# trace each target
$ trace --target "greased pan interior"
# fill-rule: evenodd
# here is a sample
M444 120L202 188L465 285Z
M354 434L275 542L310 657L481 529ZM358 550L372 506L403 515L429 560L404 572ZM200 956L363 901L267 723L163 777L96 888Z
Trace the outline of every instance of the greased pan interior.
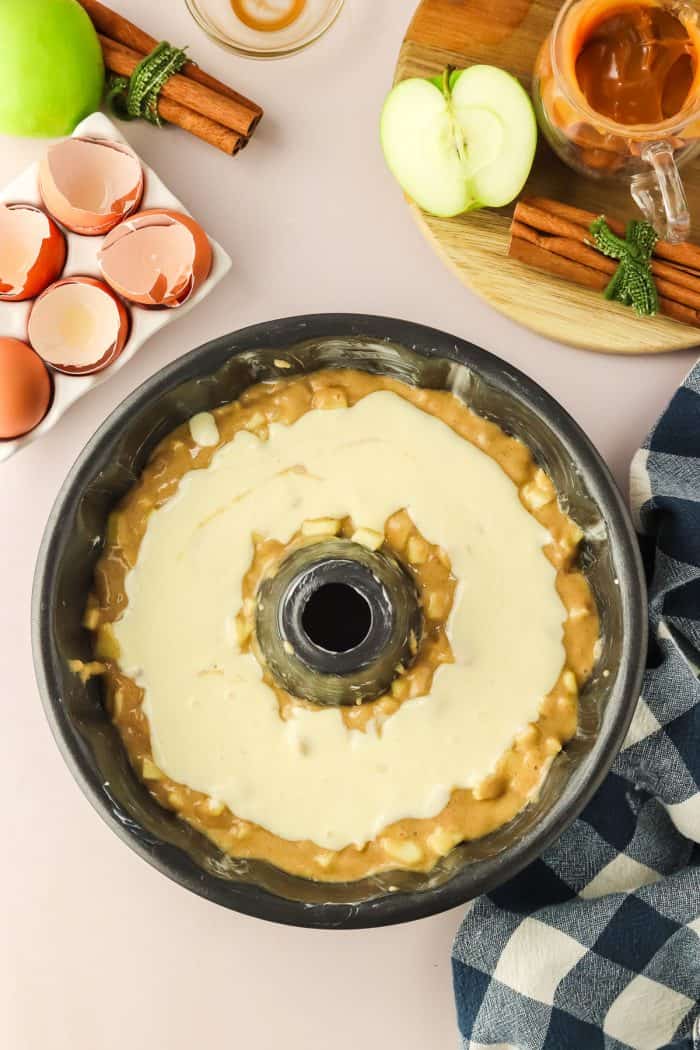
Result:
M646 649L646 604L642 569L635 536L623 501L597 451L562 407L527 377L493 355L443 332L397 320L348 313L288 318L261 324L215 339L165 367L134 392L103 423L72 467L51 512L38 558L33 595L32 622L36 674L47 717L67 763L92 804L116 833L149 863L190 890L227 907L266 919L308 927L362 928L412 920L453 907L508 880L544 850L573 821L605 776L625 735L638 696ZM564 507L586 531L580 559L593 588L601 615L602 651L597 670L582 692L578 733L555 762L538 799L506 826L479 840L456 847L431 873L393 872L346 884L316 883L288 875L263 862L234 860L154 801L132 771L119 738L102 705L99 679L84 684L67 669L68 658L90 658L90 636L80 625L109 511L137 478L157 442L191 415L235 399L254 382L329 367L349 367L387 374L416 385L451 390L473 408L525 442L554 481ZM292 366L281 371L275 363L282 358Z

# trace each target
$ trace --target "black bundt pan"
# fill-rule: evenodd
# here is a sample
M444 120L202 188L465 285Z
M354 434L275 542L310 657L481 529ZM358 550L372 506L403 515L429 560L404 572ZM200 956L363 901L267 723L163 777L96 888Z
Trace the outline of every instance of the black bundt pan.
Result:
M446 333L397 320L349 314L297 317L260 324L214 340L168 365L131 394L98 429L69 473L50 515L37 563L32 614L36 674L47 717L66 762L95 809L124 842L165 875L205 898L249 915L300 926L328 928L370 927L412 920L456 906L508 880L546 849L578 815L609 769L625 735L638 696L646 649L646 604L641 562L627 511L607 469L589 440L562 408L535 383L498 358ZM587 532L580 559L596 594L603 627L602 650L595 675L582 693L579 732L555 763L538 800L505 827L479 841L459 845L431 874L395 872L349 884L320 884L288 875L263 862L236 861L222 854L208 840L156 804L133 773L119 739L104 710L98 679L85 684L67 668L67 659L90 657L90 639L80 621L103 540L108 513L137 477L157 442L191 415L236 399L250 384L276 376L346 366L388 374L419 386L450 389L479 412L523 440L554 480L563 503ZM282 358L293 366L282 372L273 362Z

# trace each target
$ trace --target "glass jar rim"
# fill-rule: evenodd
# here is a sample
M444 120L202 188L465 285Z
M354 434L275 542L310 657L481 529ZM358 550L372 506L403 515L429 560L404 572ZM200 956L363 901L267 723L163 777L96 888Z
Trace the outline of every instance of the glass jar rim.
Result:
M207 19L197 0L185 0L185 4L191 16L202 30L215 42L229 51L248 58L263 59L282 58L298 53L319 39L334 24L344 5L344 0L329 0L329 9L327 15L314 30L307 35L277 47L258 48L236 41L222 32Z

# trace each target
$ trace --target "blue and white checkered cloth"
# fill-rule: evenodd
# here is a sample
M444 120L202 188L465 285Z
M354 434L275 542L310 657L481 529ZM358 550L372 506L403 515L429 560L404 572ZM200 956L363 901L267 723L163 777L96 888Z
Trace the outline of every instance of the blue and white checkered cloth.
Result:
M687 377L631 466L632 506L648 571L651 637L648 670L632 726L607 780L577 821L539 860L501 889L471 903L453 946L453 974L462 1047L474 1050L700 1050L700 362Z

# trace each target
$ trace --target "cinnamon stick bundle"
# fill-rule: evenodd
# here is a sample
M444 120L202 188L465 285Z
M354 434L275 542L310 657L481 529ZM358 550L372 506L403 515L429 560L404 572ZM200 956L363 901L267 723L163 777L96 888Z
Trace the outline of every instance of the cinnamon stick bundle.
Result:
M180 74L175 74L166 81L161 90L161 97L172 100L248 138L259 118L254 113L236 100L217 94L209 88ZM120 75L131 76L143 57L141 54L98 33L106 68Z
M517 203L511 228L509 256L536 268L602 293L618 264L593 248L589 226L598 217L593 213L544 198L531 198ZM700 248L690 243L672 245L661 241L657 243L651 267L658 293L660 312L683 323L700 327ZM625 234L624 222L607 219L609 226L616 234Z
M86 11L98 33L143 55L150 53L157 44L157 40L124 17L97 0L80 0L82 6ZM263 114L262 108L257 104L205 72L195 62L187 61L182 70L183 75L215 92L236 102L252 112L255 116L250 134Z
M595 213L546 198L533 197L524 202L529 205L549 212L554 216L568 220L588 230L591 223L599 216ZM673 244L659 240L654 250L654 254L676 264L693 270L700 271L700 247L688 242ZM608 224L613 232L619 235L624 235L625 229L625 223L619 220L611 219L606 216Z
M245 146L263 115L263 110L257 104L203 71L195 63L187 61L179 74L171 78L162 89L158 99L158 113L166 121L185 130L230 155L234 155ZM153 37L98 0L79 0L98 32L106 68L112 72L122 76L130 76L141 60L158 44Z

